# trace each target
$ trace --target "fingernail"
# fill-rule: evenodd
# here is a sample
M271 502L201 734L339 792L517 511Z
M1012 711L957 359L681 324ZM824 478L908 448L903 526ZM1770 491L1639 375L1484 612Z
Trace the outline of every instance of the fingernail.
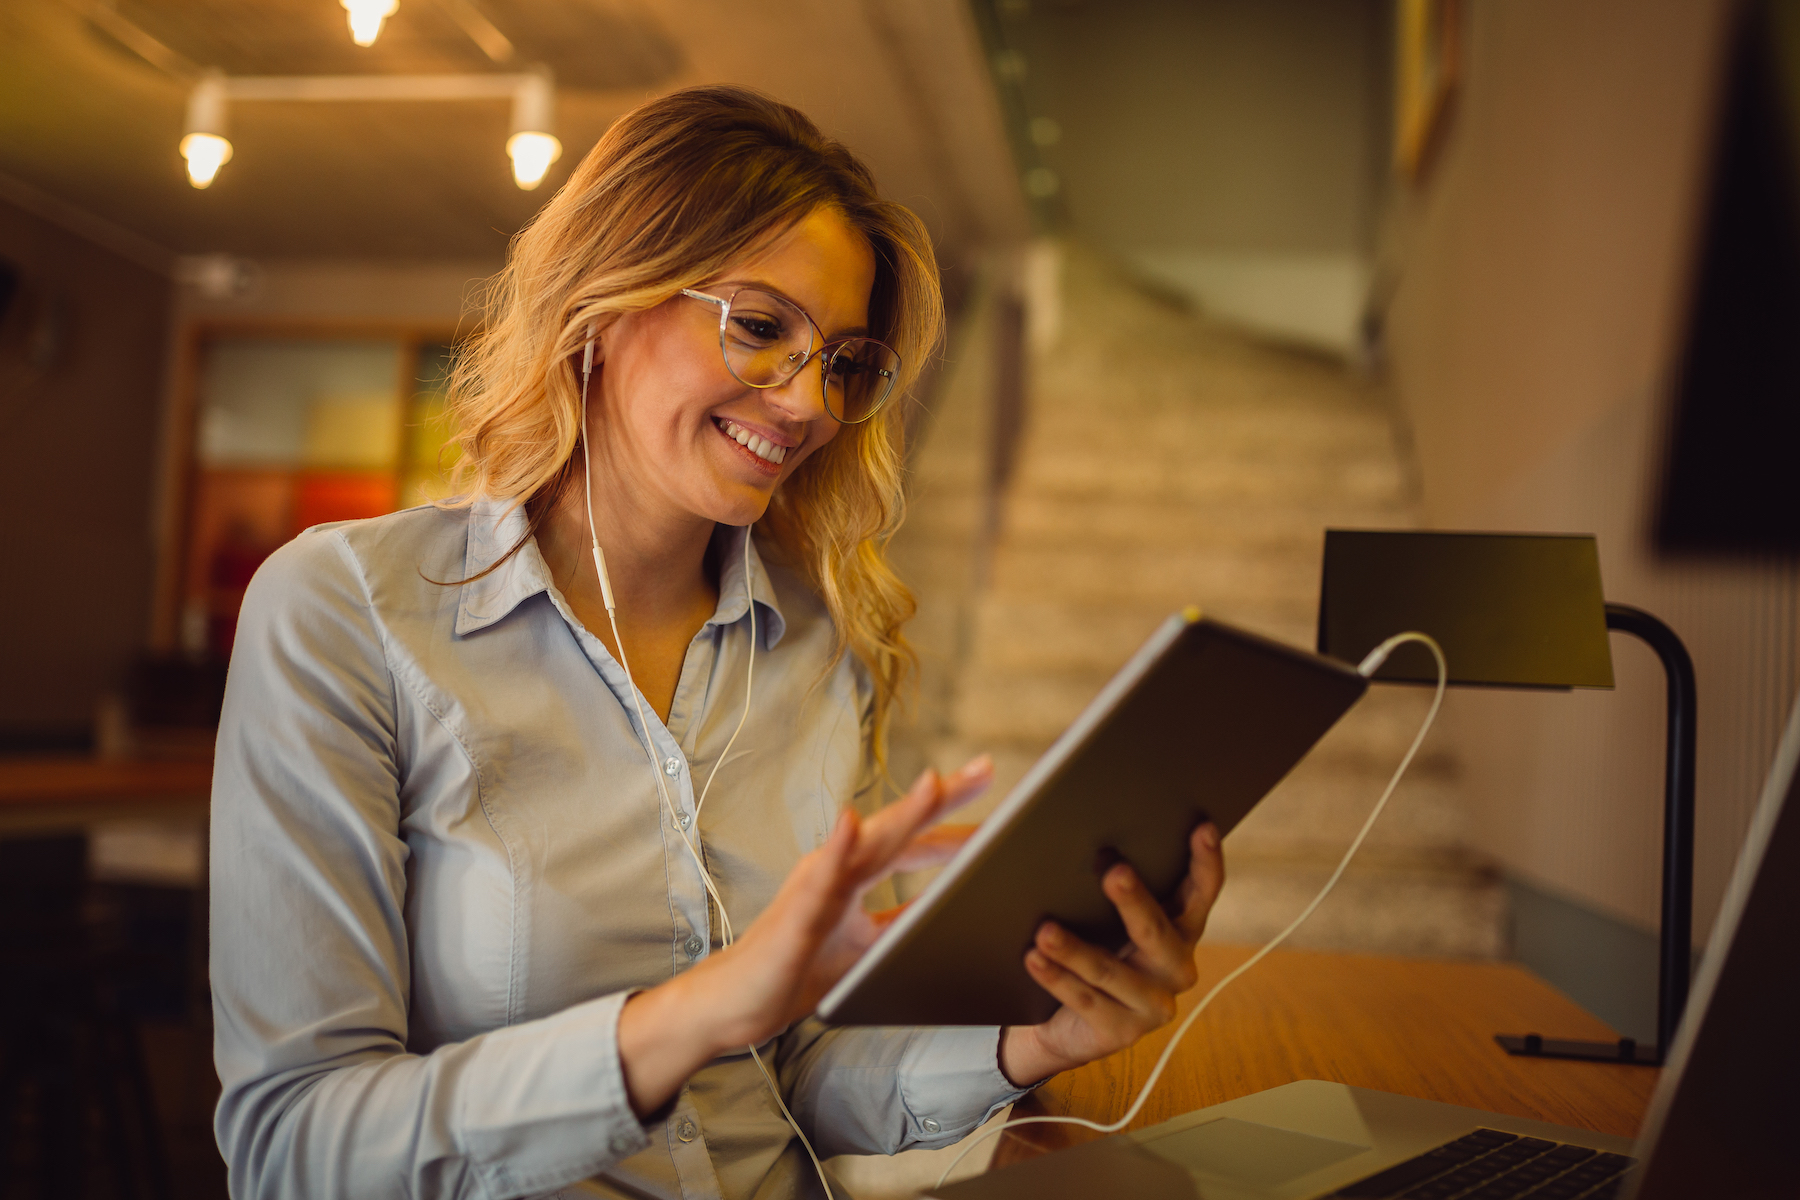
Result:
M1127 889L1132 888L1136 882L1136 875L1125 863L1119 863L1108 871L1108 881L1116 887Z
M1053 922L1046 921L1039 928L1039 937L1044 941L1053 946L1060 945L1064 942L1067 936L1061 928Z
M991 772L993 764L990 754L983 753L964 765L958 772L959 777L970 777Z
M1201 828L1201 841L1210 849L1217 849L1220 843L1219 833L1215 825L1208 823Z

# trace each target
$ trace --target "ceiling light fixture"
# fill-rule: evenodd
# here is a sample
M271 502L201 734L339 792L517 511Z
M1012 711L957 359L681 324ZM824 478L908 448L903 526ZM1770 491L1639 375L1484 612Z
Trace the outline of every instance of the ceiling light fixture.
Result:
M233 148L226 136L226 82L223 75L215 71L203 76L190 95L184 133L178 149L186 161L189 183L199 190L210 186L220 168L232 158Z
M562 148L559 140L551 134L554 99L553 83L547 73L535 73L525 77L514 96L512 132L505 147L512 163L515 182L522 190L534 190L542 181L549 167L561 156Z
M371 47L379 36L384 20L398 9L398 0L339 0L346 11L349 28L354 42L361 47Z
M512 132L506 145L516 183L523 191L537 188L563 149L553 133L554 78L546 67L523 73L481 75L226 76L211 71L198 82L190 96L186 129L179 148L188 162L189 180L195 188L209 187L221 166L232 158L232 146L225 136L226 107L230 101L464 101L474 99L512 99L513 107Z
M517 186L524 190L533 190L538 187L550 166L561 156L561 144L554 136L537 131L523 131L512 135L507 142L507 152L512 161L514 179Z

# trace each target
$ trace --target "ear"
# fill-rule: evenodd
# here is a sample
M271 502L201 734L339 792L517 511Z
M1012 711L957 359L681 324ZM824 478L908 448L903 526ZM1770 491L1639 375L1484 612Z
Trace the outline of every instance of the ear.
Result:
M615 312L599 314L588 322L586 339L577 355L578 366L585 361L591 346L592 366L598 366L605 360L607 342L612 330L623 314Z

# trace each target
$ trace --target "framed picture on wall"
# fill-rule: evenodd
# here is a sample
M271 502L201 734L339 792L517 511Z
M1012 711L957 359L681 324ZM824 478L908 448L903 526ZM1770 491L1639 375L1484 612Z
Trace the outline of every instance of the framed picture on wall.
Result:
M321 523L375 516L447 496L454 462L444 391L454 346L444 330L230 324L196 327L186 349L188 369L179 396L186 432L172 448L183 499L169 516L178 525L162 539L168 561L159 573L155 638L165 652L178 649L189 659L224 661L229 655L244 590L263 559L302 530Z

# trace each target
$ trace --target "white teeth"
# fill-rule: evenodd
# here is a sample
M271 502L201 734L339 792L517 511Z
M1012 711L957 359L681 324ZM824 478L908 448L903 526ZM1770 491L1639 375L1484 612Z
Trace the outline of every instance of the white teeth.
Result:
M785 460L786 448L775 444L744 428L731 421L719 421L720 427L727 435L766 461L779 465Z

